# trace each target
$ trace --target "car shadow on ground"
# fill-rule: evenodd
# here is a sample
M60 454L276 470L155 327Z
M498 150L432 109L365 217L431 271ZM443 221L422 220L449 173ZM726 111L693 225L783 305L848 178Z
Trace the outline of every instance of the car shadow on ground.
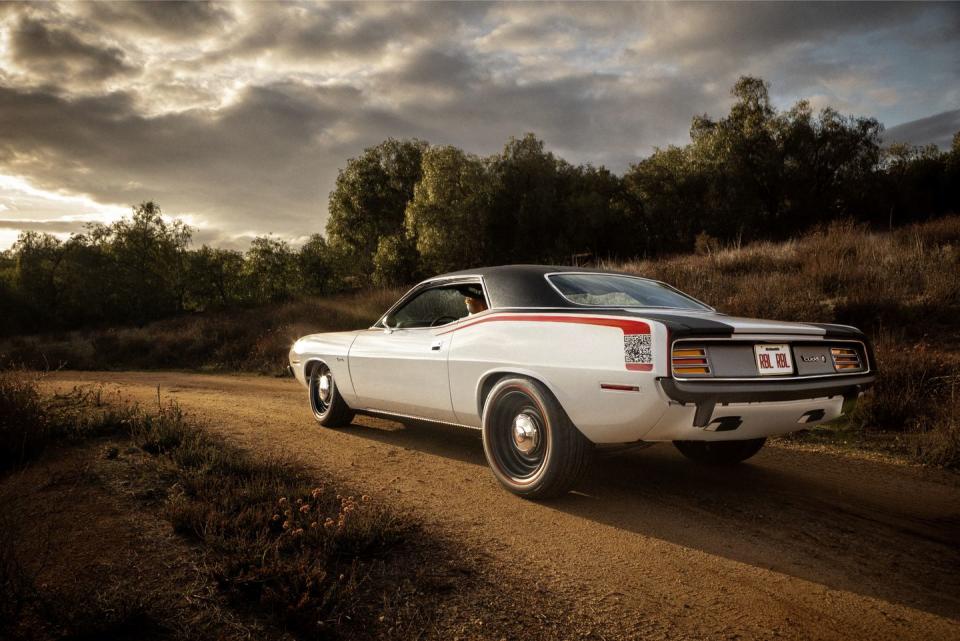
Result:
M442 424L416 421L406 421L402 423L385 419L364 416L354 420L350 426L338 429L338 431L393 446L407 448L425 453L439 456L478 466L487 466L483 451L481 431Z
M585 519L830 587L892 602L960 620L960 511L957 488L924 481L917 473L889 463L850 459L838 455L769 446L748 463L730 467L703 467L686 460L667 444L646 449L601 454L588 475L570 494L541 505ZM486 466L479 431L427 423L398 424L364 417L344 430L349 434L478 466ZM503 500L518 500L504 492Z

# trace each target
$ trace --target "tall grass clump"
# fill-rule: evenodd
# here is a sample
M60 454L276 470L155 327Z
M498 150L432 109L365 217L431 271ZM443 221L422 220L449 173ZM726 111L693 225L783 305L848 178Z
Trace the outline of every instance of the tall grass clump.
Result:
M9 371L0 371L0 472L21 465L41 452L52 435L55 426L46 403L39 392L35 378L22 372Z
M0 473L19 467L33 460L52 444L115 433L120 427L127 424L133 411L130 407L119 407L104 402L99 388L87 389L75 388L66 393L49 396L40 393L39 384L45 374L14 368L0 371Z

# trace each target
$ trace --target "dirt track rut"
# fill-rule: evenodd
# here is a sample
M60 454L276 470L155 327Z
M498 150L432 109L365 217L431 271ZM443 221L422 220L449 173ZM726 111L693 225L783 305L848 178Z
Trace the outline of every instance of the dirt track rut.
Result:
M407 426L361 417L345 430L326 430L313 423L302 388L291 379L156 372L87 373L59 372L47 382L59 387L98 382L128 398L155 403L159 384L162 399L175 399L188 411L209 420L210 427L246 448L262 453L285 451L347 480L351 485L417 513L430 526L461 538L469 548L483 551L491 563L526 573L532 581L610 624L596 633L603 638L686 639L960 639L960 478L955 474L865 459L773 446L736 470L695 467L667 445L601 458L585 481L565 499L539 504L517 498L500 489L485 466L479 432L440 426Z

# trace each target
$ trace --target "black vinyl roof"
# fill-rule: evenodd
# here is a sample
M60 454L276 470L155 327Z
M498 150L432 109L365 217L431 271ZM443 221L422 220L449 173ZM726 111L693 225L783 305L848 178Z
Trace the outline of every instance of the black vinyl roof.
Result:
M563 266L531 265L502 265L504 266L482 267L443 274L430 279L426 282L458 277L482 276L491 304L499 308L536 307L578 307L563 296L550 285L544 275L557 272L604 273L628 275L636 277L636 275L599 269Z

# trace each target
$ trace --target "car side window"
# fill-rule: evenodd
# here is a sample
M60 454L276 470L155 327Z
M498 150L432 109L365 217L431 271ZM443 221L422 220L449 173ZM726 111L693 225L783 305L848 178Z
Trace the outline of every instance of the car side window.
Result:
M404 305L392 313L388 320L390 326L397 328L417 328L441 326L458 320L468 314L464 300L464 295L454 287L435 287L427 290L415 296Z

